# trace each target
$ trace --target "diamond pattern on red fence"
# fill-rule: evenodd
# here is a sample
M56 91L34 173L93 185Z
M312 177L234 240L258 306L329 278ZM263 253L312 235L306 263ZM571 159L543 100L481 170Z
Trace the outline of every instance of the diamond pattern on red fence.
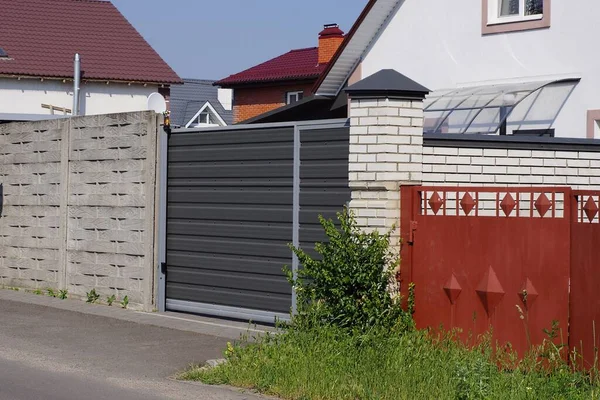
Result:
M574 191L574 195L577 205L577 217L573 220L578 223L591 224L600 224L600 192L596 191Z
M514 199L510 193L507 193L504 198L500 204L500 206L504 212L504 213L507 217L511 215L517 204Z
M535 301L539 295L537 290L532 283L530 279L526 279L523 285L521 290L518 294L527 309L532 306Z
M420 211L422 215L437 216L471 217L534 218L564 218L569 214L565 210L565 195L564 188L490 188L481 187L477 188L467 187L423 187L418 190L420 198ZM590 206L590 213L594 212L595 203ZM596 214L600 215L600 207Z
M535 203L535 207L539 213L541 217L544 217L553 205L553 204L543 192L538 198Z
M596 203L590 195L583 209L585 212L587 217L590 222L594 221L595 218L598 213L599 209Z
M491 315L504 296L505 292L493 268L491 266L480 283L477 287L476 291L488 315Z
M434 193L428 202L434 214L437 215L444 202L437 192L434 192Z
M467 216L472 212L476 205L476 201L473 198L470 193L467 192L463 197L460 203L462 209Z
M451 303L455 304L462 291L462 288L454 274L453 273L449 281L445 284L444 288L443 288Z

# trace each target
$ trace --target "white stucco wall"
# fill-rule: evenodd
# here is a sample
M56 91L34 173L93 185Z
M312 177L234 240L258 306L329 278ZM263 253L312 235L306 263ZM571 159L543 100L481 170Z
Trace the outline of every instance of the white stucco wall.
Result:
M45 104L72 109L73 105L73 87L72 82L63 83L58 80L20 79L0 78L0 114L23 114L50 115L50 110L42 108L40 104ZM80 115L92 115L147 110L147 96L158 91L158 86L135 84L130 85L117 83L81 82Z
M580 0L575 7L572 1L552 1L552 26L548 29L482 36L482 8L480 0L405 0L388 26L366 55L362 64L362 74L363 78L385 68L393 68L433 90L478 84L496 83L505 80L537 80L542 77L573 75L581 77L581 81L569 98L553 126L556 130L556 136L567 137L586 137L586 110L600 109L600 55L595 49L600 30L597 18L600 13L600 2L596 0Z

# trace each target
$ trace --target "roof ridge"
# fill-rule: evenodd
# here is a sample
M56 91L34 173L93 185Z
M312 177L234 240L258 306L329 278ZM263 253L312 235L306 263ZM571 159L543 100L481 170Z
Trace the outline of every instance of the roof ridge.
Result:
M63 1L80 2L100 3L108 3L112 4L112 1L110 0L60 0Z
M55 1L72 2L91 3L95 3L108 4L113 5L111 0L53 0Z
M302 51L315 50L319 48L315 46L316 47L311 47L295 49L290 50L288 53L298 52Z
M202 83L207 83L211 84L215 82L216 82L216 80L206 79L187 78L186 78L183 78L184 83L185 82Z

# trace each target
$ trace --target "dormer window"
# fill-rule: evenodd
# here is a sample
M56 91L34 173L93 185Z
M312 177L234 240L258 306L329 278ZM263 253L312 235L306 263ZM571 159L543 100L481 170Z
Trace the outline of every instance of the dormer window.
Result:
M296 103L303 99L304 95L303 91L295 91L293 92L287 92L286 95L286 104L288 105Z
M9 58L8 54L4 49L0 47L0 59L5 58Z
M502 33L544 28L550 27L550 7L551 0L482 0L483 21L482 34L487 34Z
M199 109L199 110L194 116L185 126L185 128L206 127L223 126L227 126L226 122L221 118L217 112L208 101Z

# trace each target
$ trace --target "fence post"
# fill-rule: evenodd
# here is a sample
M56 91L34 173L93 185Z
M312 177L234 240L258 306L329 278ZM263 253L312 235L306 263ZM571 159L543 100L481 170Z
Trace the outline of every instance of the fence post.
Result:
M429 90L394 70L383 70L347 88L351 123L350 134L349 179L353 197L349 207L356 215L358 224L366 231L378 230L383 233L392 229L392 245L396 254L400 253L400 218L401 204L400 187L405 186L422 184L423 134L423 101Z
M58 260L58 290L64 290L68 289L68 284L67 273L69 260L67 256L68 240L68 209L70 186L70 180L69 163L71 147L71 131L72 133L71 119L59 122L61 131L60 164L60 182L61 186L59 212L59 237Z

